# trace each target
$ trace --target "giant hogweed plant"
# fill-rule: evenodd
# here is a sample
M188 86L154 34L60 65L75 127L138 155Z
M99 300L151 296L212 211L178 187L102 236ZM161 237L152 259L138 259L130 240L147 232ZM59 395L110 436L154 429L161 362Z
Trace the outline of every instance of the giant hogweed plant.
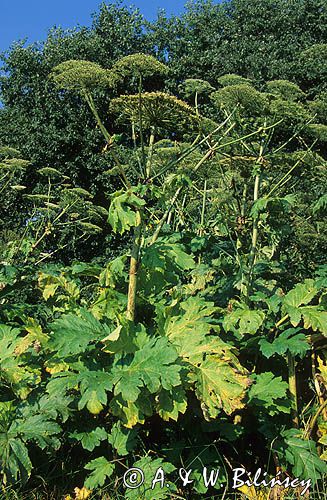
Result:
M45 270L39 274L38 289L42 294L48 317L15 319L1 326L0 360L1 372L1 465L4 483L28 479L32 471L31 451L35 446L53 458L67 442L82 450L85 458L86 488L95 489L109 482L119 489L124 471L131 465L145 470L147 479L142 489L125 491L126 498L169 498L173 495L185 495L172 473L170 487L151 489L149 478L160 465L170 474L182 463L195 470L194 490L199 496L208 491L199 479L203 465L216 467L224 465L224 482L228 488L227 462L253 468L253 454L247 448L247 442L266 449L266 457L272 456L269 472L273 475L278 470L317 482L327 470L320 455L325 441L323 419L326 407L322 385L326 375L324 350L320 347L327 329L325 305L326 281L323 272L286 292L279 284L259 276L260 228L269 204L288 201L260 197L258 175L264 167L264 151L270 128L266 125L245 134L234 134L233 111L219 125L203 119L197 110L165 93L143 93L142 80L155 71L165 71L151 58L137 54L134 59L120 61L112 71L110 81L131 75L138 82L139 94L122 96L111 101L111 112L130 127L133 150L129 164L122 164L119 147L97 113L92 97L92 85L107 82L108 72L87 62L71 61L56 67L53 78L62 87L80 91L89 104L117 167L109 173L120 176L122 189L112 194L107 221L118 234L132 233L132 249L104 266L77 263L69 269ZM222 211L216 203L218 220L210 225L208 201L214 200L216 185L211 186L210 174L199 187L197 176L201 169L220 170L222 180L228 176L223 163L239 161L234 148L249 147L249 139L252 145L258 145L258 154L252 159L254 192L252 203L252 225L244 242L233 234L228 220L223 233ZM297 392L296 364L307 370L311 351L315 389L308 387L317 403L310 405ZM171 133L184 126L192 140L187 143L175 143ZM237 280L222 258L229 259L239 272ZM193 205L193 223L189 223L192 210L185 210L190 199ZM320 449L313 441L319 425ZM250 430L252 424L259 431L254 440ZM224 191L233 193L233 183L227 183ZM235 452L236 446L245 450L242 458ZM244 207L249 203L247 190L244 195ZM225 291L225 301L220 300L222 287Z
M75 240L75 244L86 240L93 234L103 229L96 224L102 224L103 218L107 216L107 210L92 203L92 195L87 191L74 185L70 178L62 174L56 169L48 167L38 169L35 173L35 186L32 190L23 184L25 172L33 167L28 160L22 159L19 151L3 146L0 150L0 169L1 173L0 184L0 191L7 209L11 203L20 204L22 213L23 229L17 221L17 227L12 227L8 234L4 231L1 240L1 261L14 265L32 263L36 265L45 260L50 259L53 255L71 245L71 239Z
M83 189L74 186L73 182L54 168L40 168L35 173L36 185L31 188L24 185L26 171L33 168L30 162L23 159L18 151L11 148L2 147L0 153L3 157L0 163L0 189L3 201L3 211L8 210L12 203L21 206L20 220L9 229L0 232L0 321L6 318L13 322L18 318L24 319L40 310L39 305L33 289L39 266L50 261L67 250L71 251L81 244L85 244L94 234L102 231L103 223L108 214L107 210L95 204L90 193Z

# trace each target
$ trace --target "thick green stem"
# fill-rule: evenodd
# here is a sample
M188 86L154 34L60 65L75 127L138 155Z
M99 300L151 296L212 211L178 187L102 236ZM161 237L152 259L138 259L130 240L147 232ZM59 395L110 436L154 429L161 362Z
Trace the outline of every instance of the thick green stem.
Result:
M296 373L296 368L294 355L288 354L288 361L289 381L289 390L290 392L293 405L292 411L291 413L294 426L297 427L299 426L298 409L297 396Z
M310 437L312 433L320 415L323 414L326 409L327 405L327 400L324 400L318 409L316 413L313 417L308 426L306 431L305 438L310 439ZM325 416L324 419L325 421Z
M151 130L149 142L149 146L146 164L146 178L149 179L151 175L152 159L154 147L155 137L155 127L153 126L152 125Z
M139 100L138 113L139 123L140 133L140 137L142 156L142 161L144 167L145 161L145 150L144 145L143 128L142 107L142 83L143 85L142 78L142 74L140 74L139 77L139 81L138 96Z
M243 189L242 199L241 212L241 216L244 217L245 217L246 209L246 203L247 191L248 187L246 183L245 182Z
M91 110L102 133L109 146L111 146L113 143L112 137L104 125L97 111L92 95L85 89L83 95ZM111 155L119 169L120 174L124 182L129 189L131 185L127 178L123 168L119 159L115 153L111 149Z
M232 114L230 114L218 127L200 141L195 143L190 147L176 160L167 163L165 167L152 178L153 180L158 177L159 177L172 167L174 167L188 156L195 150L210 139L210 138L228 122ZM211 154L227 147L241 142L248 138L252 137L263 131L267 131L282 122L282 120L280 120L272 125L264 127L260 127L257 131L253 132L241 137L222 144L221 145L219 140L215 145L211 147L207 154ZM200 165L196 165L195 169L199 168ZM201 159L201 165L203 162Z
M133 120L131 124L132 137L135 154L136 154L139 167L139 170L138 175L141 176L143 175L143 171L142 162L140 157L138 153L136 138L135 126L135 122Z
M97 110L92 96L89 92L85 91L84 96L92 112L101 131L104 137L108 144L109 145L113 144L112 143L112 138L110 134L104 125L99 115Z
M196 115L199 116L198 103L198 93L196 90L195 97L195 107Z
M231 117L233 113L231 113L224 121L211 132L206 136L203 139L199 140L200 134L197 135L190 147L189 147L179 156L177 160L169 161L166 166L152 178L153 180L162 175L168 170L173 167L175 167L182 161L198 148L205 143L210 139L220 130L227 124Z
M141 211L137 211L137 224L134 231L134 235L132 248L131 253L129 275L129 283L127 305L127 311L126 313L127 317L130 321L134 321L135 319L136 298L137 294L137 279L139 267L140 259L140 252L142 232L142 216Z
M199 236L202 236L204 232L204 228L205 212L206 205L207 187L207 180L205 180L204 185L203 198L202 203L201 218L200 223Z
M257 250L258 236L258 229L259 217L255 216L253 221L252 238L251 247L248 264L248 275L246 287L246 298L248 299L251 293L253 274L253 267L254 267ZM260 183L260 177L261 179L260 172L255 176L254 192L253 197L253 202L257 201L259 197Z

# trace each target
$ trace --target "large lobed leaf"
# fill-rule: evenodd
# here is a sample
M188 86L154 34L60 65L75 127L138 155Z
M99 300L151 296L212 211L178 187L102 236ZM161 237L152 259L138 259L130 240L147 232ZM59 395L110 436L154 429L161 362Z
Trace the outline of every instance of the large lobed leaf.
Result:
M295 477L306 479L310 479L314 485L321 477L327 473L327 464L319 458L317 451L316 445L313 441L302 439L299 435L299 431L295 429L291 429L281 433L285 441L285 451L284 451L286 460L292 465L292 471Z
M136 226L140 223L140 219L137 210L144 206L145 202L131 190L127 191L119 191L113 194L111 204L109 210L108 221L111 225L114 231L122 234L127 231Z
M149 392L153 394L158 392L164 389L169 390L181 384L181 379L180 374L181 370L181 366L177 361L178 355L175 349L166 338L150 339L140 350L136 352L133 359L128 365L120 362L116 363L112 370L113 383L115 387L114 392L115 396L121 394L126 401L135 402L139 396L142 388L146 387Z
M74 355L85 352L89 344L94 343L105 337L112 330L105 324L101 323L88 311L81 309L80 311L80 315L72 314L63 315L52 324L51 327L53 332L50 337L48 344L48 349L52 352L56 352L59 357L63 358L67 356Z
M207 419L216 418L221 409L228 414L232 414L235 410L243 408L245 392L250 383L246 372L232 352L232 348L216 334L212 335L217 328L213 315L216 309L213 303L207 302L202 297L191 297L177 306L167 307L165 311L160 311L159 322L159 327L177 349L179 355L188 363L190 380L193 382L196 394L201 403L204 414Z

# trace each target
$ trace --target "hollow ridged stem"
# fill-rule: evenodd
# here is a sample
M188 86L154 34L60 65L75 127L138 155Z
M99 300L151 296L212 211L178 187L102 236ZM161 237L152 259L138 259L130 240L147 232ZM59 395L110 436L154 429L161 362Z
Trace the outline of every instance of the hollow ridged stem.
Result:
M288 354L288 361L289 383L289 389L293 405L291 413L294 426L297 427L299 426L298 409L297 386L296 381L296 367L294 355Z
M126 314L127 318L131 321L135 320L136 299L137 293L137 279L139 267L140 255L141 242L142 230L142 214L139 210L136 212L137 216L137 224L134 231L133 243L131 253L129 273L129 282L127 304L127 310Z

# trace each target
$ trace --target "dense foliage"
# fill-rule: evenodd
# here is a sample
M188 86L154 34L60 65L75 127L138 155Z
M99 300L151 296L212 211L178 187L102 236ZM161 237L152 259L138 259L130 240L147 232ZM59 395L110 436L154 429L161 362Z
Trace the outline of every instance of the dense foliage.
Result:
M119 5L102 5L90 28L69 31L53 30L43 45L15 45L4 58L1 94L4 106L0 110L0 191L2 195L0 246L0 473L4 491L37 488L43 477L51 490L62 484L56 498L84 498L134 498L232 498L233 493L256 499L284 498L283 487L232 490L231 468L243 467L250 472L262 467L269 477L311 479L310 495L322 498L326 473L327 297L326 235L327 173L326 4L319 0L288 2L284 0L235 0L217 5L207 2L193 3L179 19L160 14L155 23L147 23L140 14ZM122 478L130 466L143 469L146 482L138 489L126 489ZM220 470L217 485L205 484L202 478L203 467ZM191 483L183 485L177 471L180 467L193 470ZM150 484L159 466L166 472L166 480L152 488ZM300 494L301 488L285 494Z

